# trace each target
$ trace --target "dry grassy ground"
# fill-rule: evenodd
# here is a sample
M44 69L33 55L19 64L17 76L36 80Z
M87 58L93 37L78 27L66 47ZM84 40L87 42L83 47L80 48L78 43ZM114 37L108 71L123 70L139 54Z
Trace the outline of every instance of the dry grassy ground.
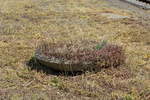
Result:
M67 100L139 100L150 100L150 32L149 24L150 20L145 20L139 17L137 18L135 13L128 10L120 9L111 6L104 0L0 0L0 99L5 100L49 100L51 97L51 100L60 100L58 99ZM81 40L79 39L96 40L101 40L105 39L109 42L115 43L121 45L125 48L127 57L126 65L115 68L102 69L101 71L96 73L92 72L87 72L83 74L77 75L69 75L65 73L54 72L47 68L42 66L38 65L32 57L34 56L34 51L39 42L45 40L51 41L66 40L71 40L69 39ZM120 15L124 16L128 16L128 18L122 19L118 19L110 18L103 13L111 13ZM150 12L146 11L147 14L150 14Z

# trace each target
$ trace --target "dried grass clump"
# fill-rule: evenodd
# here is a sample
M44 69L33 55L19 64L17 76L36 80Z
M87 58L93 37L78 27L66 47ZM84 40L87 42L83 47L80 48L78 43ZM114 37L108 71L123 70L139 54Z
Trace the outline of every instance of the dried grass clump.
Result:
M107 45L101 49L99 50L94 51L92 55L96 57L93 57L93 63L96 64L97 67L108 67L113 66L111 67L116 67L124 63L125 61L125 56L123 48L121 46L108 44L109 45Z
M106 42L101 42L103 43L98 44L98 42L90 41L92 42L88 42L82 41L84 42L77 43L73 42L65 43L44 43L40 46L39 46L37 50L40 54L54 62L66 64L86 65L94 66L94 68L111 67L116 67L124 63L125 59L125 57L123 49L121 46L109 44L106 44Z

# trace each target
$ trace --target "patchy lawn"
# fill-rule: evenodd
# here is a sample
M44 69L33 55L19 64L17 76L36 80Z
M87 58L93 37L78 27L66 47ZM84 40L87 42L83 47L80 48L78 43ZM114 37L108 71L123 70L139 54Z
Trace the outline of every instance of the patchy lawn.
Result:
M150 29L150 19L146 19L138 17L136 17L136 13L128 10L121 9L114 7L110 6L109 3L104 0L0 0L0 99L11 100L18 100L22 99L29 100L50 100L48 99L56 100L60 99L67 100L116 100L150 100ZM66 73L55 72L50 69L40 65L35 62L34 55L34 51L38 44L42 41L51 41L82 40L80 39L94 40L98 41L103 40L117 44L122 45L125 49L127 57L126 65L121 66L117 68L111 68L103 69L99 72L95 73L94 72L78 73L80 75L74 75ZM150 12L148 11L144 13L150 14ZM125 16L125 18L119 17L121 16Z

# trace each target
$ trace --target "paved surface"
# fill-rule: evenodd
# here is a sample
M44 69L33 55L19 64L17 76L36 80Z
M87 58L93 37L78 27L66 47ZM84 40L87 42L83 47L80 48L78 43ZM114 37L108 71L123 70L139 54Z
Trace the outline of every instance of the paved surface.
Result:
M110 6L113 6L118 8L127 10L131 11L137 15L137 17L142 18L148 20L146 19L150 19L150 10L148 11L149 10L145 10L136 6L133 5L126 2L123 2L123 0L108 0L108 4L109 2Z
M150 10L150 5L148 3L138 0L120 0L126 2L141 8L146 10Z

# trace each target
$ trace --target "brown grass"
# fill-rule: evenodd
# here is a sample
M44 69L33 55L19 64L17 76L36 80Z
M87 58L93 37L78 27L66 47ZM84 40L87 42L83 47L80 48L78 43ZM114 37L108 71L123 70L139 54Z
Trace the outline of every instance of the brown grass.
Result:
M98 100L100 99L105 100L115 99L136 100L149 100L150 82L150 76L149 78L150 70L149 66L150 64L150 60L149 31L150 33L149 24L149 20L145 21L142 18L134 19L135 13L121 9L116 8L112 7L104 0L0 0L0 69L0 99L13 100L18 100L22 99L33 100L41 99L48 100L51 98L57 100L57 99L72 100L76 100L80 99L85 100L89 100L93 99ZM34 55L34 51L39 42L44 40L52 42L72 40L72 38L79 41L83 39L92 40L102 40L106 39L109 42L121 45L125 48L126 53L127 57L127 65L117 68L113 68L103 69L97 73L91 72L87 72L81 75L71 76L65 73L54 72L48 68L40 65L33 61L30 64L36 68L30 68L27 63ZM103 13L109 13L107 12L122 15L128 16L131 18L123 19L110 19L105 17L100 14Z

